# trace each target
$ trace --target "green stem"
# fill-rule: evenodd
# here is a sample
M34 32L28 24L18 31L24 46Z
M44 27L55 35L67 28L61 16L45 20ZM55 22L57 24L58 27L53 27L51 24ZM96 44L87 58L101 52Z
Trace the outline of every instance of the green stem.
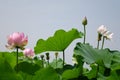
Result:
M56 58L56 69L57 67L57 56Z
M86 35L86 29L84 24L84 42L83 42L85 45Z
M44 68L44 60L42 58L42 68Z
M49 60L47 61L48 63L49 66Z
M18 74L18 49L20 48L16 47L16 70Z
M99 48L99 41L98 39L97 48L98 50Z
M105 36L104 38L103 36L102 45L101 49L103 49L104 45Z
M101 39L101 34L98 33L98 40L97 38L98 42L97 45L97 49L99 49L99 43Z
M44 66L44 55L39 56L41 57L42 63L42 69Z
M64 66L65 58L65 54L63 49L63 68Z
M98 77L99 67L99 63L97 66L96 77L97 78Z

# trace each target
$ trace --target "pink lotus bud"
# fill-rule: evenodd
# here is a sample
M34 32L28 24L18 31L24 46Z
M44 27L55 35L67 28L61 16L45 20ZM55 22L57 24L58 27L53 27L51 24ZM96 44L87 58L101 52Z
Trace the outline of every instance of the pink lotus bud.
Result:
M29 48L28 48L24 50L23 53L26 57L31 58L33 58L35 54L33 50Z
M103 25L101 25L97 30L98 33L102 35L106 32L107 32L107 30L105 26Z
M8 45L6 45L7 48L12 49L18 47L22 49L25 47L23 46L26 46L28 42L28 37L26 36L25 38L24 33L14 32L14 33L10 35L7 37L8 41Z

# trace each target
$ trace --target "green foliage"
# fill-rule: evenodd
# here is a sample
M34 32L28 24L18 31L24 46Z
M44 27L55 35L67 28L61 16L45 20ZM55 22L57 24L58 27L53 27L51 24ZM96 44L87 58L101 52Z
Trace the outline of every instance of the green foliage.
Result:
M99 80L115 80L113 79L119 80L119 79L118 75L120 74L119 69L120 71L120 57L119 59L120 55L120 52L118 51L112 51L108 49L100 49L102 50L94 48L88 44L77 43L77 44L74 50L74 55L78 55L83 57L82 61L86 62L90 65L92 69L90 71L86 71L84 74L85 77L86 75L88 79L92 79L95 78Z
M5 58L4 57L8 57L8 55L7 54L9 53L2 54L2 56L0 55L0 80L21 80L22 79L21 76L19 74L16 74L16 72L13 70L13 68L11 67L11 64L9 64L8 59ZM12 61L9 57L10 61ZM7 56L6 55L7 55Z
M0 57L4 58L11 66L13 69L16 64L16 58L14 54L15 53L5 52L0 52Z
M79 77L80 73L80 72L79 68L74 68L76 69L69 70L65 70L62 75L63 80L67 80L72 79Z
M98 66L94 64L89 65L91 66L91 70L89 72L89 70L84 73L84 75L88 77L88 79L96 78L97 76Z
M52 59L54 60L48 64L46 64L48 60L44 59L40 59L39 56L37 56L33 59L27 58L24 57L22 52L19 52L18 71L17 73L16 68L16 52L0 52L0 80L120 80L120 51L115 50L111 50L108 48L104 49L100 49L94 48L89 44L84 44L79 42L78 44L77 42L75 49L74 47L74 52L73 56L77 62L73 65L69 64L63 65L63 60L60 58L56 57L56 59ZM53 37L49 37L47 40L39 39L34 49L36 53L41 53L47 51L63 51L69 46L72 41L78 38L80 38L84 35L82 33L77 31L76 29L73 29L67 32L63 30L60 30L56 31ZM91 67L88 68L84 67L84 63L85 63Z
M60 80L60 77L52 67L45 67L47 68L43 68L36 72L36 74L33 78L33 80Z
M41 67L36 64L26 62L22 62L18 64L18 71L21 71L28 74L33 75L34 75L36 71L40 69L40 68ZM16 65L15 68L16 70Z
M38 40L36 45L34 49L35 51L35 53L39 53L47 51L62 51L66 49L70 44L72 41L78 38L80 38L84 35L82 33L77 31L77 29L73 29L67 32L61 29L62 30L57 30L54 35L53 37L50 37L46 40L40 39Z
M60 58L56 60L55 58L51 63L50 62L51 67L55 68L53 69L59 68L63 68L63 60Z
M76 45L74 52L75 50L75 55L79 55L83 57L83 61L84 61L90 64L94 63L98 63L100 65L110 68L112 60L113 55L110 53L108 49L100 50L94 48L88 44L77 43L77 47Z

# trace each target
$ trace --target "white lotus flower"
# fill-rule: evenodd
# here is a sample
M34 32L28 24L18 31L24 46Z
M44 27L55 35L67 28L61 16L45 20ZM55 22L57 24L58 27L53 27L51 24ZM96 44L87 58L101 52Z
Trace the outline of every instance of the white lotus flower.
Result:
M98 33L102 35L107 32L107 28L103 25L101 25L97 30Z
M103 36L107 39L111 40L112 39L113 33L112 33L109 31L106 32L106 34L105 32Z

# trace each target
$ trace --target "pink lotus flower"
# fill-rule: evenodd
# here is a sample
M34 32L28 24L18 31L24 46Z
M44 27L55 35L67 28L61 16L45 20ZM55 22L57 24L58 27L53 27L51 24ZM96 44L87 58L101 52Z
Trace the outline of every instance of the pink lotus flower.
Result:
M25 38L24 33L15 32L7 37L8 41L8 45L6 45L7 48L12 49L17 48L15 47L22 49L24 49L24 46L26 46L28 42L28 37L26 36Z
M31 58L33 58L35 54L33 50L30 48L28 48L24 50L23 53L26 57Z

